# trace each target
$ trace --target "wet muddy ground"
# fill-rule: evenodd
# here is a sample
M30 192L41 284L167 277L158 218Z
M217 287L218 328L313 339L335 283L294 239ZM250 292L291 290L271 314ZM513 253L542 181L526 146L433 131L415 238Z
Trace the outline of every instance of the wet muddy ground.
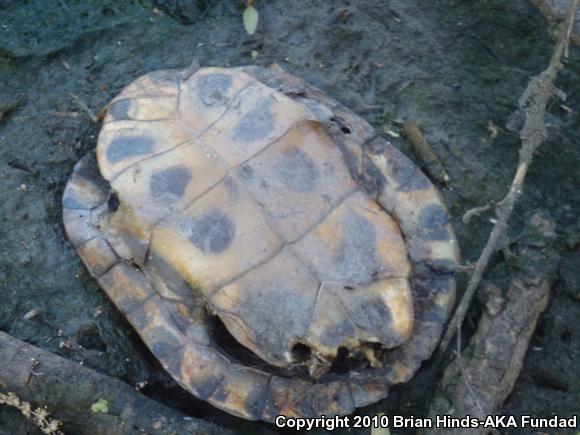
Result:
M519 146L518 136L504 127L530 77L547 66L552 47L543 17L525 0L445 0L434 2L415 0L300 1L262 0L256 4L261 16L257 34L247 36L241 23L242 2L231 0L191 2L179 1L53 1L49 8L44 0L0 0L0 109L0 138L0 330L133 384L146 380L143 392L196 416L204 416L249 432L274 430L270 425L238 422L182 393L158 365L86 271L63 234L60 200L65 183L76 160L95 146L99 126L90 119L125 85L150 70L188 66L194 59L205 65L277 64L315 84L368 119L381 132L398 132L401 121L416 120L450 176L449 187L440 186L455 222L464 261L475 261L491 228L490 214L463 224L460 217L466 210L503 196L515 170ZM536 157L522 197L511 222L510 237L518 239L525 213L538 207L547 210L555 218L562 261L547 312L542 316L519 381L503 408L504 413L569 416L580 412L580 216L580 50L572 47L569 62L557 83L568 99L551 103L547 120L550 136ZM395 412L423 417L436 379L420 375L415 381L394 389L390 398L358 413ZM0 433L27 433L28 425L13 411L0 407ZM498 255L485 279L504 287L510 272ZM416 160L405 140L390 137L395 145ZM479 312L476 306L469 320L473 326Z

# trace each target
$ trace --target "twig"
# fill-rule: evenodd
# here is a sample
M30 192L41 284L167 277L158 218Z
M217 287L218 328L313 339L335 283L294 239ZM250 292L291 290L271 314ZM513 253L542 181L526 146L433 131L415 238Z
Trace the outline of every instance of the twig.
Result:
M414 121L404 123L402 129L411 145L415 154L421 162L424 169L434 178L442 184L447 185L449 181L449 177L430 144Z
M482 206L475 207L469 210L463 215L462 220L463 224L468 224L470 221L474 216L478 216L485 212L489 211L493 206L494 208L495 204L492 200L490 202Z
M520 106L526 109L528 115L520 132L520 137L522 144L519 154L519 161L517 170L507 195L497 204L496 211L497 221L478 260L465 292L451 320L439 347L439 355L443 354L447 349L455 333L460 333L460 328L470 304L492 254L497 250L500 243L505 237L508 225L507 224L513 210L515 202L521 193L525 177L529 167L533 160L534 151L542 144L547 136L544 120L547 104L553 93L553 84L558 72L563 68L562 58L566 53L569 42L570 29L573 25L580 0L571 0L569 10L560 30L558 39L548 67L537 76L531 79L520 101Z
M97 115L90 109L86 103L80 99L77 95L73 93L68 93L71 97L79 107L92 122L96 124L98 121Z

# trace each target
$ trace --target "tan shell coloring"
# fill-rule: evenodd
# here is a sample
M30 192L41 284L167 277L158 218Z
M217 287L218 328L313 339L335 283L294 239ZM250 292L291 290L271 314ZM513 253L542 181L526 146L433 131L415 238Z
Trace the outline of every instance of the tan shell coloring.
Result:
M110 104L97 144L96 157L84 156L75 167L63 196L64 222L70 240L90 272L168 372L185 390L241 418L271 421L278 415L299 416L342 415L386 397L390 385L407 381L435 348L454 300L457 244L439 193L416 166L375 132L367 122L307 83L278 69L253 67L160 71L146 74L125 88Z

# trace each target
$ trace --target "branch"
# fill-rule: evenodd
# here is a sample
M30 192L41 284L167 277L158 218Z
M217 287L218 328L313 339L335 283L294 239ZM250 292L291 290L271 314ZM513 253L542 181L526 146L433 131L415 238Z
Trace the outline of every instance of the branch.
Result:
M178 412L142 395L126 384L47 351L42 350L0 331L0 390L9 393L14 393L21 401L47 407L48 412L63 423L62 430L66 433L73 433L97 435L154 434L165 435L215 434L230 433L226 429L220 428L211 423L195 418L188 417ZM101 400L106 400L109 409L105 413L91 412L91 406Z
M546 212L534 212L526 223L525 234L517 246L517 270L512 276L507 294L502 297L499 288L495 294L491 294L477 329L466 350L462 352L458 344L457 357L446 368L429 411L429 416L444 415L461 418L467 415L484 420L487 416L496 414L498 410L512 390L520 373L529 343L540 315L548 305L549 293L559 260L556 244L555 223ZM490 433L488 428L470 429L426 429L428 435L475 435Z
M524 125L520 132L521 146L517 170L507 195L497 204L496 211L497 221L478 260L465 292L450 322L439 347L439 354L442 355L447 349L455 334L459 332L467 311L492 254L497 250L506 235L509 219L517 199L521 194L526 174L532 161L535 150L543 143L547 136L544 120L547 104L553 93L553 84L558 72L563 68L562 57L567 53L569 42L570 30L573 25L580 0L571 0L570 7L565 20L560 29L559 36L549 64L546 70L531 79L519 102L521 108L525 109L527 116Z

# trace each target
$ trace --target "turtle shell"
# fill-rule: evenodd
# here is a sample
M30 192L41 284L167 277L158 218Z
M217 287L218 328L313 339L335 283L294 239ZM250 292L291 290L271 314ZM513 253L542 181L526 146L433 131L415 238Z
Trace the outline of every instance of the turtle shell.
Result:
M276 415L308 416L347 414L386 396L390 385L407 381L435 348L454 300L457 246L447 213L437 190L414 164L377 134L367 122L314 87L280 69L253 67L155 71L131 83L110 103L97 144L96 157L86 155L76 166L63 194L64 221L68 237L89 270L163 366L187 391L239 417L272 421Z

